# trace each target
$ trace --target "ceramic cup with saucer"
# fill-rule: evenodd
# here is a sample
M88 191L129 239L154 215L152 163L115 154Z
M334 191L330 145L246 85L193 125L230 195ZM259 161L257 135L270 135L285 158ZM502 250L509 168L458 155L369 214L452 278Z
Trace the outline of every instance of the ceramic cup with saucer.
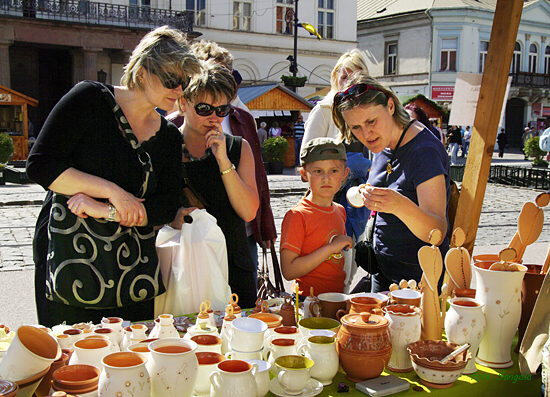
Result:
M302 394L303 389L306 388L311 377L311 369L314 365L314 361L311 359L303 356L293 355L289 355L285 356L281 356L275 360L275 365L278 371L277 380L287 395L297 395Z

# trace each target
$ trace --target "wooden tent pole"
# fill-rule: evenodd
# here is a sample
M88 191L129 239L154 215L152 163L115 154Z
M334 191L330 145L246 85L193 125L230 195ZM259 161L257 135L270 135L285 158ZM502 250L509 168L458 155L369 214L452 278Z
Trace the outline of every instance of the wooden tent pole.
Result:
M493 21L489 47L484 71L474 123L470 148L467 159L453 230L460 226L466 233L466 240L463 246L472 254L491 164L492 156L498 128L516 39L524 2L523 0L498 0Z

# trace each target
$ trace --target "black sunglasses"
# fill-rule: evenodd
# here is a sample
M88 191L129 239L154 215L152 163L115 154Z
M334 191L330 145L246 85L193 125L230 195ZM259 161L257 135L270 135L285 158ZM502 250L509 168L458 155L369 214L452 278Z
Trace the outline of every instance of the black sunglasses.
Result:
M337 106L342 103L352 99L356 99L364 94L369 90L375 90L380 92L384 92L379 89L375 87L371 86L367 84L357 84L351 86L344 91L339 92L335 95L334 100L334 104Z
M169 73L165 74L160 79L164 87L171 90L176 88L180 86L182 87L182 90L185 90L188 85L190 81L190 77L183 78L177 75Z
M204 103L199 103L194 106L196 113L200 116L210 116L214 111L216 114L216 116L223 118L230 114L232 111L231 105L228 104L215 107L212 105Z

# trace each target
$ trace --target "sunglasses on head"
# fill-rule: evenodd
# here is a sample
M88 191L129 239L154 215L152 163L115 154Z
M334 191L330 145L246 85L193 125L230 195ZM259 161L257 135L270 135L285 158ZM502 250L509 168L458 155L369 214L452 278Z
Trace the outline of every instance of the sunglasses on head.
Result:
M168 89L175 89L180 86L182 87L182 90L185 90L188 85L190 81L190 77L183 78L177 75L169 73L165 74L160 79L164 87Z
M216 107L212 105L204 103L199 103L194 106L196 113L200 116L210 116L214 111L216 114L216 116L223 118L230 114L232 110L231 106L229 104Z
M375 87L371 86L367 84L357 84L351 86L344 91L339 92L335 95L334 100L334 104L337 106L342 103L359 97L366 93L369 90L375 90L381 92L381 90Z

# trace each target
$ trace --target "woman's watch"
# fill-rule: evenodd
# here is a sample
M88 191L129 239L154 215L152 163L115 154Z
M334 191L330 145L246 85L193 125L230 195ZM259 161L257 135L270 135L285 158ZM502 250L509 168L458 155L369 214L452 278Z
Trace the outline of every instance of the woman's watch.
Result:
M114 206L110 203L108 203L109 209L108 217L104 219L110 222L114 222L116 218L117 212L116 207Z

